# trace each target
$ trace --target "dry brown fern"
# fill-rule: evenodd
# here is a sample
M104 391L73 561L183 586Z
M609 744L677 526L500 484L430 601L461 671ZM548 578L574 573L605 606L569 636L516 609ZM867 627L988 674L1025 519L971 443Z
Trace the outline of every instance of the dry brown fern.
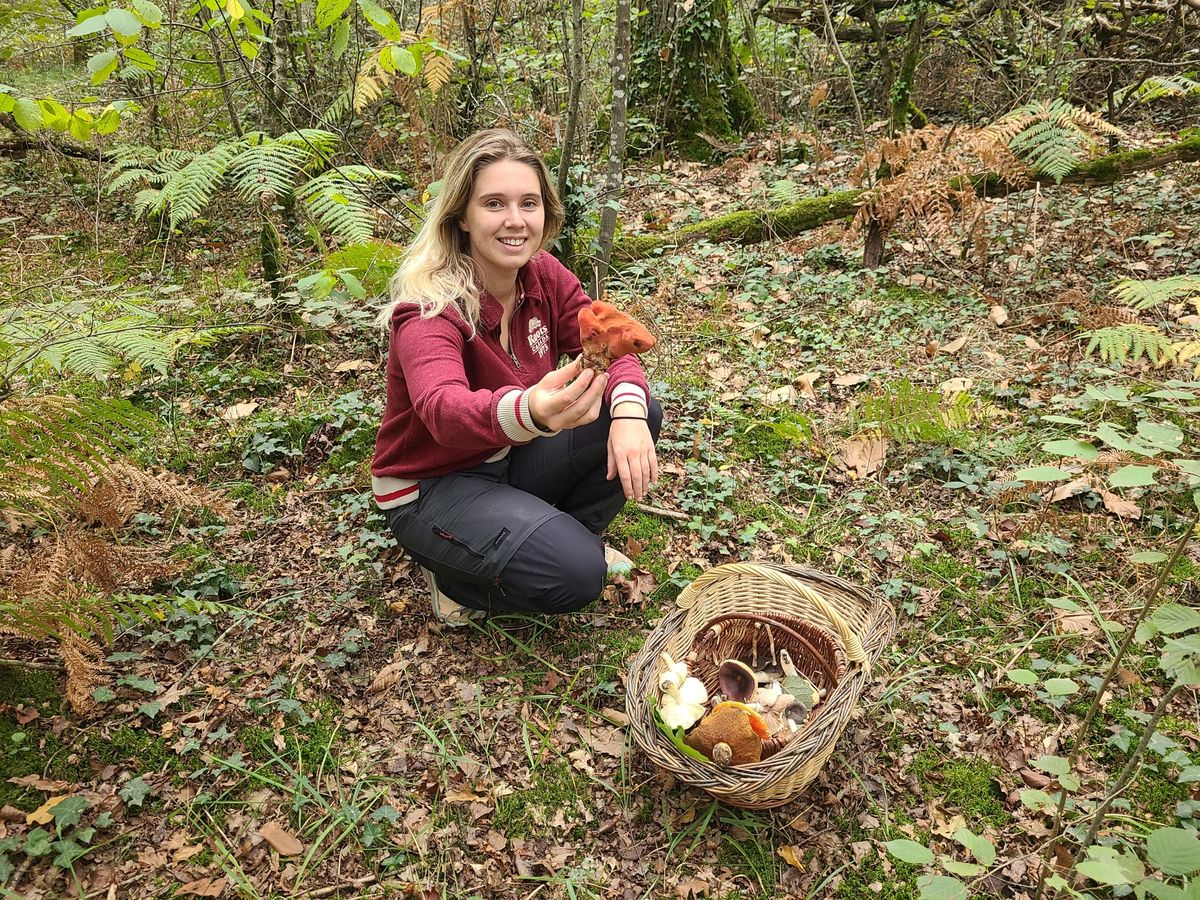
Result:
M152 474L127 463L115 462L107 465L78 505L79 517L86 523L99 523L111 528L118 528L126 524L134 513L153 508L164 510L184 510L205 507L225 517L232 517L232 511L227 502L212 491L181 483L176 477L166 474Z
M111 677L108 673L104 653L101 647L93 641L69 631L60 641L60 648L67 674L66 696L74 712L81 716L91 716L99 709L93 695L96 689L111 684Z
M850 235L855 234L871 223L877 223L885 233L899 220L919 222L933 241L955 237L955 226L965 227L967 238L979 248L983 239L984 205L976 192L975 181L983 173L994 173L1010 185L1019 186L1028 181L1028 170L1007 147L1003 139L985 129L950 129L931 125L916 131L880 140L854 169L852 176L858 184L870 184L879 178L851 224Z

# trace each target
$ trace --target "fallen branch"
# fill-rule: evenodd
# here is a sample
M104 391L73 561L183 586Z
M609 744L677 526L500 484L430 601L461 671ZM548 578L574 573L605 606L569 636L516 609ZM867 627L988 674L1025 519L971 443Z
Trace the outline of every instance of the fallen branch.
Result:
M86 148L52 142L18 138L13 139L0 140L0 156L16 158L23 157L28 151L52 152L72 157L94 161L102 161L102 156L96 151Z
M691 517L681 512L654 506L642 503L637 503L636 507L639 512L662 517L679 521L690 521Z
M739 210L665 233L619 237L613 247L613 258L619 262L629 262L648 257L663 249L684 247L701 240L750 244L777 238L787 238L854 215L868 192L864 190L846 190L770 209ZM1200 160L1200 135L1174 144L1158 148L1117 152L1083 163L1061 181L1062 185L1075 184L1090 186L1113 183L1131 174L1159 168L1174 162L1194 162ZM979 196L1003 196L1029 189L1035 185L1054 187L1060 183L1045 175L1034 176L1022 185L1010 184L994 173L986 173L970 178Z

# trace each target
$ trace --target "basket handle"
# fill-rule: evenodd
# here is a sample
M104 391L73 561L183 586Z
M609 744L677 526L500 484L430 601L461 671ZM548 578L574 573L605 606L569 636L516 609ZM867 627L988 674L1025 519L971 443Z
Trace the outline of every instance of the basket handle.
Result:
M853 632L843 616L816 591L801 583L791 576L772 568L752 563L726 563L711 569L697 578L683 590L675 602L680 608L689 609L693 606L702 588L711 583L731 575L752 575L764 578L793 591L814 605L829 621L841 637L849 663L861 666L868 666L868 660L860 640Z
M820 653L816 649L803 635L786 625L770 617L749 613L731 613L719 617L709 622L705 629L707 631L730 620L739 620L752 621L781 631L802 643L817 662L826 676L826 683L831 686L836 685L837 681L836 672L826 657Z

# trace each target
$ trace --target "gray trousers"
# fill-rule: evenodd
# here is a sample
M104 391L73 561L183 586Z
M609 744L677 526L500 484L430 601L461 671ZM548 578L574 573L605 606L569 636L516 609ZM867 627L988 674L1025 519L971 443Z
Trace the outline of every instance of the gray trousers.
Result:
M606 480L609 414L606 409L595 422L514 448L505 459L446 476L421 480L418 500L387 512L388 523L399 544L421 565L434 572L440 590L462 606L493 612L560 613L578 610L594 600L603 589L606 573L601 534L626 504L619 479ZM661 405L650 399L649 424L656 443L663 423Z

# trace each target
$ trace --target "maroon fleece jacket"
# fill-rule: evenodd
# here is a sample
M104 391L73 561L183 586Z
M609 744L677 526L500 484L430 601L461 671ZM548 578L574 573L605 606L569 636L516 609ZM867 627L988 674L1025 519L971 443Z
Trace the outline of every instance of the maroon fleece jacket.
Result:
M485 291L481 298L480 326L473 338L468 324L452 310L423 319L416 303L400 303L392 315L387 370L387 397L372 464L372 480L376 503L385 510L416 500L420 479L438 477L502 458L511 446L554 434L537 428L529 414L529 390L554 368L562 353L573 357L581 351L577 312L591 302L576 277L552 256L540 251L518 272L518 300L510 326L511 356L500 344L501 303ZM628 400L647 406L648 388L638 357L630 355L612 362L605 396L610 408Z

